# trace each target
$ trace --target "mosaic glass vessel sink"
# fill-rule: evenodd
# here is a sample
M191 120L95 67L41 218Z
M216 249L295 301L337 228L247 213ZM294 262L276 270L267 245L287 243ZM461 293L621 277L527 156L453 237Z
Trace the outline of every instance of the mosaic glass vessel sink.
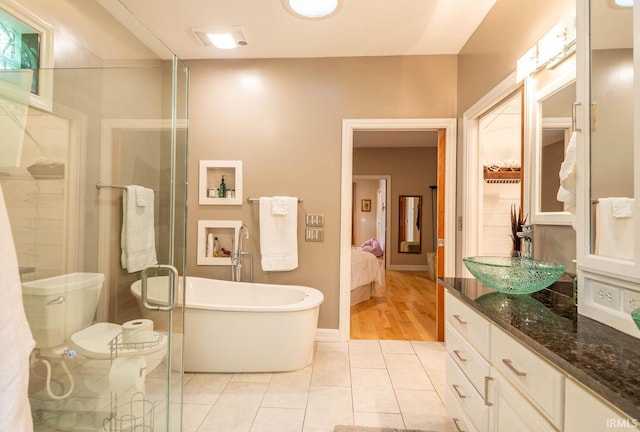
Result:
M483 284L497 291L509 294L529 294L544 289L556 281L564 272L565 266L552 262L528 258L512 257L476 256L463 258L463 262L471 274Z
M638 309L634 309L631 313L631 315L638 329L640 329L640 308L636 308Z

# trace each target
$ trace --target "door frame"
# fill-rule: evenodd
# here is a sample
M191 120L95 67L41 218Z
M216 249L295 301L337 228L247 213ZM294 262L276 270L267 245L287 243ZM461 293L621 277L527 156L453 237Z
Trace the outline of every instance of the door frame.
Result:
M524 107L526 107L528 96L525 84L516 80L516 73L513 72L481 98L463 113L462 162L462 170L465 174L462 186L461 242L460 249L462 257L477 255L479 250L479 217L481 194L481 183L482 175L480 166L479 145L479 118L489 110L521 87L525 86L525 90L522 95ZM526 188L522 194L522 188L525 183L529 184L528 158L525 158L525 163L522 167L525 176L521 181L521 198L523 205L523 212L527 215L529 198ZM457 274L463 277L472 277L468 271L460 262ZM527 126L523 124L523 130Z
M445 192L445 214L450 216L444 219L445 233L445 255L444 259L445 269L445 277L451 277L455 275L455 225L456 187L456 144L457 120L453 118L440 118L430 119L419 118L415 119L343 119L342 128L341 205L340 252L340 286L339 319L338 331L340 340L349 340L350 334L350 292L351 246L352 190L351 186L353 173L353 133L360 130L375 131L402 130L446 130L445 181L447 186ZM443 310L437 309L437 315L443 314Z

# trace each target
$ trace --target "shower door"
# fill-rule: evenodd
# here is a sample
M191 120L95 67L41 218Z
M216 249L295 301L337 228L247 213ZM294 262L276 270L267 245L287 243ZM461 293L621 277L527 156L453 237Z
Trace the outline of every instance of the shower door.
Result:
M188 69L176 58L149 67L42 70L41 76L50 78L54 89L53 108L50 112L28 107L20 158L16 167L0 167L0 183L3 189L18 258L25 310L36 345L31 355L29 397L35 431L176 431L181 429L182 391L182 341L186 226ZM152 233L154 254L141 268L128 267L123 260L123 205L133 184L152 192L147 201L134 203L152 214L145 228ZM175 292L168 282L175 279Z

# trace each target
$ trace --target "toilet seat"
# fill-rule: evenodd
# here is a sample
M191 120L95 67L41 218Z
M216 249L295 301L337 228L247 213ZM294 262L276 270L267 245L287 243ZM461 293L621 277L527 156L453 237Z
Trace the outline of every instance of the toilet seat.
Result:
M75 350L82 356L93 359L110 359L115 356L109 344L112 340L122 333L122 326L117 324L105 322L99 322L75 333L71 337L71 342ZM139 356L154 353L166 349L167 341L167 337L157 332L152 332L159 337L159 343L151 347L142 349L117 349L117 357Z

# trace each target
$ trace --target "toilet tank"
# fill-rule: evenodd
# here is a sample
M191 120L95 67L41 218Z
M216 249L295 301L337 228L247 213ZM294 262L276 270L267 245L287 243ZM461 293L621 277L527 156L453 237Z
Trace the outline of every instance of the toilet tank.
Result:
M94 318L104 280L104 275L100 273L72 273L63 275L22 283L22 291L24 306L29 325L36 343L36 348L47 348L62 344L69 340L72 334L91 325Z

